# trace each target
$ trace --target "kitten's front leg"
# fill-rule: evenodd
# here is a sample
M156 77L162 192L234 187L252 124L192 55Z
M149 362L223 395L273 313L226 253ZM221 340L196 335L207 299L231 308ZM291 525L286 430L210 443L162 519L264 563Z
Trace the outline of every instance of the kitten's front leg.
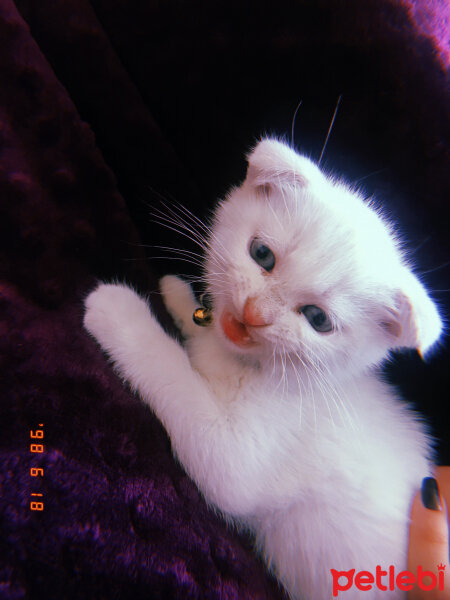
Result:
M205 380L192 368L185 350L173 339L167 335L151 312L148 304L127 286L102 284L87 297L85 302L86 310L84 320L84 326L110 356L117 370L151 407L167 429L174 449L186 469L204 492L211 499L208 489L211 472L217 471L216 467L226 449L220 447L220 431L226 438L227 418L223 407L212 394Z
M173 390L179 387L181 399L188 394L192 403L197 396L205 397L205 386L199 375L193 371L186 352L175 340L168 336L152 313L146 301L126 285L100 284L86 299L85 304L86 310L84 320L84 326L99 343L112 359L116 369L157 413L164 421L162 413L168 401L162 402L157 400L168 395L163 393L165 388Z
M86 298L85 327L109 355L120 375L127 380L153 410L164 425L171 439L173 448L186 470L195 481L207 498L223 511L231 515L240 516L251 513L259 502L260 495L256 486L249 486L255 466L254 461L244 459L253 455L252 436L238 434L241 429L246 429L246 423L233 418L228 407L219 401L199 373L193 370L185 350L173 339L167 335L151 312L148 304L127 286L102 284ZM241 468L235 468L238 461Z

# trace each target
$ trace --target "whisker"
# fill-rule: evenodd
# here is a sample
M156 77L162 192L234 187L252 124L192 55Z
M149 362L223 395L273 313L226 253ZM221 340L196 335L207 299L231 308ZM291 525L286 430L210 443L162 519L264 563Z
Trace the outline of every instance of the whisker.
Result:
M427 235L416 247L410 250L409 250L408 254L411 255L415 254L418 250L424 246L431 238L431 235Z
M167 260L180 261L192 264L196 266L202 266L202 262L180 256L179 257L173 256L151 256L146 258L149 260Z
M195 231L195 228L200 227L209 238L219 244L223 251L229 255L229 251L217 237L211 227L207 226L204 222L195 215L186 207L179 202L175 205L171 207L162 201L161 203L169 212L172 217L174 223L182 225L184 228L187 224L190 231ZM215 252L211 245L210 241L201 234L197 232L208 248L211 254ZM186 223L185 218L187 217L190 221L190 223ZM181 212L181 214L176 212L175 207Z
M335 404L337 410L340 415L344 425L346 424L342 418L342 414L339 409L338 402L346 416L347 422L354 431L356 431L355 423L346 404L342 399L335 386L332 382L337 383L327 364L321 359L317 352L315 352L310 348L308 348L308 352L312 354L322 367L328 373L329 377L325 378L318 368L312 363L313 368L315 367L322 377L322 381L328 388L331 394L331 398Z
M422 275L428 274L445 268L449 266L450 265L450 261L447 262L434 268L430 269L426 271L422 271L421 274Z
M353 181L353 185L356 185L365 180L373 176L381 173L388 170L387 168L382 168L378 170L372 172Z
M153 248L165 250L176 253L183 253L191 255L197 257L202 260L203 256L203 255L197 252L188 250L188 249L172 247L160 245L144 245L141 247L149 248Z
M326 137L325 141L320 154L318 162L318 166L320 166L322 158L326 148L334 123L340 103L342 98L342 94L340 94L338 98L336 106L333 115Z
M165 214L165 215L167 218L171 217L174 221L178 223L192 233L197 235L203 239L205 237L197 230L198 224L194 222L190 222L186 221L185 216L182 214L176 212L172 207L168 205L163 202L161 203L165 208L169 215ZM158 209L160 214L164 214L161 210Z
M299 429L301 429L302 419L303 393L302 395L301 385L301 381L298 375L297 369L295 367L294 363L291 358L289 354L287 355L291 364L295 375L297 380L299 395L300 404L299 405Z
M183 212L186 216L188 218L194 223L205 231L205 233L211 233L211 227L210 227L206 224L197 216L193 213L185 206L179 202L176 203L177 208Z
M152 216L157 219L161 222L168 223L185 231L189 233L195 238L203 245L207 242L204 236L194 228L187 223L177 215L175 216L169 213L169 214L163 212L159 209L155 208L151 215Z
M155 221L162 226L166 227L168 229L180 234L181 235L188 239L189 239L196 244L203 250L205 250L205 246L203 242L190 235L181 229L178 228L162 221Z
M295 123L297 115L298 112L302 104L303 100L301 99L298 104L294 112L291 128L291 148L294 149L294 137Z

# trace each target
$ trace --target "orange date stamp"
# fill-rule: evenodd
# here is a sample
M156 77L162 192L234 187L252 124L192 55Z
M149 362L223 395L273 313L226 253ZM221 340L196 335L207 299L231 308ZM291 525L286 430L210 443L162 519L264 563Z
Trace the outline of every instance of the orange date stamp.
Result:
M41 442L44 438L44 423L39 423L39 429L30 430L30 452L33 454L43 454L45 449L43 443ZM32 501L30 499L30 510L35 511L43 511L44 507L43 494L39 492L31 492ZM44 478L44 469L40 467L30 467L30 476L34 478ZM34 483L38 481L38 479L34 479ZM39 444L37 440L40 440Z

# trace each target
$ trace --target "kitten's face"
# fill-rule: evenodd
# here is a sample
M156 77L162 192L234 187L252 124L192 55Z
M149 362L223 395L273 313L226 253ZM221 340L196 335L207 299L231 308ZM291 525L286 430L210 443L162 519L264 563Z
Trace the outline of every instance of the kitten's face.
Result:
M208 285L213 298L216 333L231 352L294 365L298 368L306 366L322 370L354 372L380 361L391 347L406 345L417 346L434 342L440 332L440 321L436 310L421 285L404 265L388 228L373 209L369 208L358 195L339 183L326 178L313 163L275 140L263 140L249 157L249 171L244 184L231 192L217 210L206 266ZM428 327L434 329L421 340L423 325L416 317L416 307L411 306L418 298L421 320L424 304Z

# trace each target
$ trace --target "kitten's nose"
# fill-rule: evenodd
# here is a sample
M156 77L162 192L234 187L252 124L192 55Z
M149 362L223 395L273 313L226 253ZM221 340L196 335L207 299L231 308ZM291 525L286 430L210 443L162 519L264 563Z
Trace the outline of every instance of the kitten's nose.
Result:
M248 297L244 306L243 315L244 320L244 324L256 327L260 327L270 325L272 321L268 316L263 314L260 307L258 307L258 303L256 298L252 297Z

